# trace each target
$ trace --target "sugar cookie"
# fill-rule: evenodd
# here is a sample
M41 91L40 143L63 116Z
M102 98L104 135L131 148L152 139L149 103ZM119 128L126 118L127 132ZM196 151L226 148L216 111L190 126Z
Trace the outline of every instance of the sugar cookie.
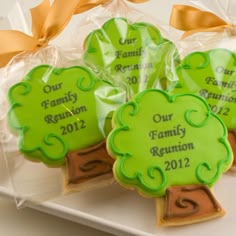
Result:
M179 82L172 92L173 93L184 93L189 92L200 95L202 97L207 101L210 106L212 111L218 115L225 123L229 131L229 140L231 144L231 147L235 149L236 144L235 142L236 138L234 130L236 129L236 121L235 117L236 111L236 97L235 93L236 89L236 54L228 49L217 48L206 52L194 52L188 55L176 68L176 72ZM234 154L234 166L236 162L236 157Z
M205 99L210 106L212 111L220 117L225 123L228 129L236 129L236 121L234 117L236 113L236 97L235 93L236 89L236 54L229 50L225 49L213 49L206 52L194 52L190 54L177 66L176 71L177 76L179 80L177 87L171 92L176 93L193 93L199 95Z
M114 128L109 135L107 141L107 148L109 153L115 160L113 171L115 177L120 184L129 188L134 188L143 195L151 197L164 197L169 189L174 186L201 185L208 187L212 187L220 177L222 173L229 169L232 163L232 151L227 139L227 130L224 124L219 117L212 113L206 102L200 97L190 94L184 94L171 96L162 91L154 89L150 89L140 93L131 101L123 105L114 113L113 120L113 124Z
M106 118L111 116L109 114L125 101L125 93L118 88L105 81L97 79L86 67L77 66L66 68L53 68L47 65L41 65L31 70L22 81L12 86L9 90L8 94L10 106L8 114L8 122L10 126L19 136L19 150L24 153L26 157L33 161L40 161L50 166L59 166L65 164L65 158L68 152L84 149L97 144L104 140L106 136L105 129L110 127L110 120Z
M160 31L153 25L142 22L131 24L125 18L117 17L109 20L99 29L92 32L88 35L84 43L85 50L84 55L84 60L88 63L100 70L104 71L110 75L115 80L127 87L131 88L131 93L132 95L147 88L166 88L166 78L167 80L166 66L167 62L171 65L172 58L177 63L178 59L179 59L176 47L172 42L162 37Z

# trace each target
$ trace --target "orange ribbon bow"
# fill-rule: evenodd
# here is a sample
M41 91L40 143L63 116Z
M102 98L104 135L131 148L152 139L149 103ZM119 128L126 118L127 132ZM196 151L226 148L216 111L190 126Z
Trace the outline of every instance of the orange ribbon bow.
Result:
M54 0L52 7L49 0L43 0L41 4L35 8L31 9L32 25L32 36L26 34L20 31L14 30L0 30L0 65L1 67L7 64L13 56L25 51L36 51L42 47L47 46L50 40L56 37L66 26L69 22L72 16L79 13L86 11L101 4L109 2L111 0L67 0L69 1L61 0ZM141 3L149 0L127 0L134 3Z
M210 12L204 11L194 7L183 5L174 5L172 9L172 12L170 18L170 25L180 30L185 31L185 32L182 37L183 38L187 37L195 33L202 32L222 32L226 29L228 28L230 29L234 29L234 25L228 23L214 14Z

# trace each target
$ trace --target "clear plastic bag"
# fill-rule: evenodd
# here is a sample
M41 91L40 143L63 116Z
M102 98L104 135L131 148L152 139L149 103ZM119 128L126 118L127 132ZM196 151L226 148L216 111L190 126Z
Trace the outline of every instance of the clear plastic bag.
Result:
M0 91L3 95L0 101L0 105L4 111L0 121L2 134L1 143L14 191L17 207L23 207L29 201L35 203L44 201L68 192L83 191L110 184L114 181L111 171L113 161L107 155L105 139L111 128L111 119L113 111L121 104L128 100L135 93L143 90L148 87L165 89L176 82L173 76L173 69L179 60L178 51L173 42L175 35L170 34L168 25L158 24L156 20L126 5L124 1L116 0L90 10L84 14L74 16L66 29L54 40L50 42L51 46L42 49L35 53L22 53L13 58L4 70L3 78L0 82ZM125 79L130 78L131 84L123 82L119 79L123 74L111 73L109 66L105 68L99 67L93 62L85 59L85 42L88 35L99 28L112 18L128 25L141 27L143 31L138 32L140 41L134 50L130 46L125 53L131 51L130 55L134 53L135 65L139 65L138 74L128 74ZM93 125L89 132L77 140L76 136L71 136L72 143L77 145L68 148L68 142L62 147L52 148L58 153L64 155L52 157L51 150L47 151L41 146L37 146L37 140L41 137L45 146L51 147L66 136L76 132L80 133L85 130L90 121ZM12 27L21 30L26 33L30 32L29 28L28 13L20 3L9 17ZM72 69L85 72L76 86L70 86L67 90L60 92L63 86L62 82L55 83L50 82L61 74ZM80 103L80 97L74 90L77 85L81 88L82 93L88 91L98 83L102 85L97 87L84 103ZM80 170L79 174L74 172L78 165L77 160L84 156L87 158ZM96 117L92 121L76 117L90 112L94 111L91 117ZM160 65L155 71L144 71L149 64L152 70L154 61L158 61ZM43 131L50 132L53 126L58 127L53 129L60 130L60 135L52 133L44 135ZM32 135L26 135L32 125L36 127ZM105 158L97 160L92 158L97 153ZM20 25L16 20L18 15L23 16ZM93 98L93 108L87 107L91 98ZM139 86L134 93L132 86L133 82ZM118 53L124 49L113 48L112 52ZM56 111L52 113L43 113L55 107ZM23 98L23 104L28 104L25 109L21 104L21 92ZM34 88L33 96L27 96L30 90ZM92 79L90 84L86 79L91 74ZM120 42L129 42L124 37ZM149 78L152 84L145 85ZM56 94L59 90L59 94L51 98L51 94ZM142 84L136 79L140 76ZM57 126L62 120L64 125ZM81 172L90 173L81 176ZM58 46L63 47L62 51ZM99 134L94 136L94 132ZM134 37L133 42L137 41Z
M10 174L14 190L17 206L22 207L28 201L36 203L58 196L67 191L80 191L113 183L113 179L111 170L113 161L104 150L105 137L111 128L110 122L113 111L127 99L125 91L111 84L106 77L99 78L77 59L78 55L71 51L62 51L54 47L49 47L32 54L28 53L16 56L5 69L1 83L1 106L2 110L1 123L1 141L4 154ZM74 169L80 167L81 172L77 173ZM79 157L83 164L76 163ZM101 156L96 156L96 150Z
M236 20L233 12L235 8L235 1L230 0L223 2L218 0L213 2L212 1L190 0L192 1L182 0L170 0L171 4L173 5L172 9L172 13L170 16L170 25L178 30L179 30L180 38L178 41L178 45L181 57L182 58L194 51L206 51L215 48L226 48L230 50L235 51L235 47L234 43L235 39L235 34L234 25ZM185 13L183 19L181 19L181 11L187 11L189 15L186 19L185 17ZM180 7L179 16L176 17L175 13L175 9ZM195 14L202 18L196 22ZM209 17L204 14L213 14ZM199 10L199 13L195 13L195 10ZM185 7L190 7L190 9L186 9ZM191 10L193 15L191 17ZM191 9L192 6L195 9Z
M100 73L109 75L114 82L120 86L125 87L130 97L139 92L149 88L154 88L165 89L173 83L172 69L178 62L179 58L178 51L174 43L175 34L170 34L169 26L157 22L159 21L148 16L144 13L128 6L123 0L116 1L112 1L101 8L94 9L81 20L74 38L77 39L76 47L83 52L83 58L85 63L95 71Z
M210 106L212 111L222 119L228 128L228 138L231 144L235 156L236 156L235 141L236 143L235 129L236 131L235 108L236 99L235 95L236 67L235 28L234 24L236 19L233 13L235 6L235 2L230 0L223 3L222 1L172 1L172 2L181 6L182 11L189 11L189 17L184 20L186 31L182 38L179 40L178 45L180 49L181 58L181 62L176 68L176 76L177 84L172 93L194 93L204 98ZM191 10L193 16L197 11L202 18L203 25L209 25L199 28L202 22L194 22L195 18L191 16ZM190 21L192 26L196 23L196 27L192 28L188 26ZM179 25L172 21L174 26ZM234 159L233 167L236 163ZM181 19L177 17L176 21ZM188 10L185 6L190 7Z

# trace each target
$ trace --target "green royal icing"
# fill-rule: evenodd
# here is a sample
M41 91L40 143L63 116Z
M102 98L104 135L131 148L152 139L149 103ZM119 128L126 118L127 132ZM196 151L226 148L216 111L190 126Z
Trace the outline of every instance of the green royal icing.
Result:
M115 80L129 88L131 88L131 95L141 91L147 88L166 88L167 77L171 80L171 76L167 76L166 69L166 63L172 64L170 60L175 59L176 64L179 58L176 47L172 42L162 37L159 30L153 25L146 23L141 23L129 24L125 18L112 18L104 24L102 28L94 31L87 36L84 45L85 45L84 60L93 66L96 66L99 71L104 71Z
M112 156L116 159L114 166L114 174L119 183L128 187L135 188L140 192L148 196L156 197L165 195L166 189L171 186L194 184L207 184L210 188L231 165L232 161L232 153L227 138L227 131L225 125L218 116L211 112L209 107L203 99L197 96L190 94L186 94L171 96L162 91L154 89L150 89L140 93L131 101L123 105L115 112L112 120L114 128L109 135L107 142L108 150Z
M185 58L183 60L176 69L176 73L179 80L179 82L176 87L171 93L193 93L199 95L205 99L210 106L213 112L217 114L226 124L227 128L232 129L236 129L236 118L235 120L236 109L236 54L226 49L215 49L205 52L195 52L190 54Z
M22 81L12 86L8 93L10 108L8 114L8 122L11 128L19 133L19 149L31 160L41 161L48 165L60 165L64 164L64 158L69 151L73 151L91 146L103 140L106 135L105 131L109 132L111 128L110 122L112 113L117 107L125 101L125 93L105 81L99 80L95 77L86 68L77 66L68 68L53 68L47 65L43 65L32 69Z

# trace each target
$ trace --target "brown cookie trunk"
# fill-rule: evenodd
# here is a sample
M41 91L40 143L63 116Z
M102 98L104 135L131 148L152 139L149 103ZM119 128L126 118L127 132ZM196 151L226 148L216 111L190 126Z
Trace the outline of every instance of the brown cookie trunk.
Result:
M179 225L190 224L198 222L212 219L218 217L223 216L225 212L217 201L208 187L204 185L188 185L186 186L174 186L167 189L165 197L161 199L161 203L157 211L159 217L158 224L162 226L175 226Z
M68 174L68 184L72 184L70 183L76 184L87 181L96 177L110 173L112 173L112 169L114 161L109 155L107 152L106 147L106 143L104 140L103 142L88 148L68 153L66 157L66 170Z

